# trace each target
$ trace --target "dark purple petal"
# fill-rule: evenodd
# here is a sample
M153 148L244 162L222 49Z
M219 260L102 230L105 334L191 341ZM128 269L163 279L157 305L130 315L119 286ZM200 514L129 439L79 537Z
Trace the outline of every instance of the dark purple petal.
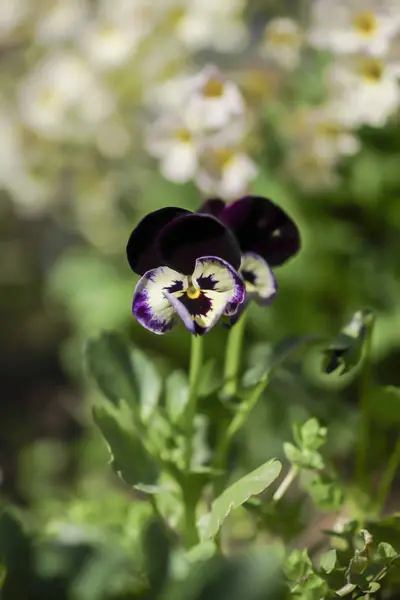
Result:
M272 267L281 265L298 252L301 244L299 230L291 218L279 207L267 198L256 196L246 196L225 207L219 217L225 224L229 226L235 235L243 252L253 252L259 254Z
M190 214L178 218L170 223L163 229L158 238L158 250L162 263L186 275L191 275L195 268L196 260L201 257L211 255L224 260L235 269L239 268L241 259L239 246L232 232L217 219L208 215Z
M197 212L203 214L208 214L214 216L218 218L221 214L225 207L225 202L218 198L213 198L204 202L201 206Z
M176 207L167 207L150 213L141 220L132 232L127 244L126 251L129 264L132 270L137 274L142 275L147 271L158 267L162 264L159 259L157 252L157 236L164 227L176 218L186 214L191 214L190 211Z

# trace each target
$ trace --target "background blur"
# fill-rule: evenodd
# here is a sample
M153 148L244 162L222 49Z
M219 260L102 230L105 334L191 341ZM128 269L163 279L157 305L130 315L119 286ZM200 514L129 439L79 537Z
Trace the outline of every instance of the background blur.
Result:
M125 244L136 221L151 210L171 204L195 209L203 198L218 194L229 200L249 192L266 195L286 209L299 223L304 241L301 253L277 272L280 294L269 309L251 308L245 357L247 364L284 338L312 333L334 336L356 309L370 307L378 316L372 347L379 380L400 386L400 128L399 124L400 6L395 3L318 0L281 1L239 0L2 0L0 15L0 378L0 495L34 507L54 528L61 518L72 524L111 518L107 502L118 504L111 491L116 483L107 466L107 452L91 425L90 402L93 391L87 389L82 368L82 349L87 338L103 330L118 330L155 357L162 369L187 365L189 338L181 326L164 337L153 336L135 323L131 314L131 299L136 280L125 261ZM243 435L241 459L247 468L282 452L282 441L289 437L291 421L313 415L330 424L332 454L345 462L351 454L357 410L355 389L329 389L307 372L287 369L279 373ZM206 338L206 353L219 367L227 332L217 326ZM377 415L377 426L386 432L389 417ZM372 456L379 470L379 452ZM391 444L389 433L381 444Z

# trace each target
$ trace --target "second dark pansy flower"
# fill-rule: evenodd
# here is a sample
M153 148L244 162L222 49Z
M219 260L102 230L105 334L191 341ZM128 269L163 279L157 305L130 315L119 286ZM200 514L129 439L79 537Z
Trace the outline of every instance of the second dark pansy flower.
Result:
M179 208L168 207L149 214L139 223L130 236L127 247L127 257L132 270L142 276L137 285L134 293L132 310L135 317L144 327L158 334L163 334L170 330L179 316L189 331L201 335L210 330L223 315L233 316L245 297L245 283L236 270L240 265L240 249L236 239L227 227L214 217L206 215L194 214Z
M245 281L248 298L252 297L262 304L268 304L274 297L277 290L276 280L270 268L282 265L299 251L301 243L299 231L296 225L286 212L270 200L259 196L245 196L230 204L226 204L216 197L207 201L200 207L200 213L213 215L229 227L235 236L241 249L242 255L240 271Z

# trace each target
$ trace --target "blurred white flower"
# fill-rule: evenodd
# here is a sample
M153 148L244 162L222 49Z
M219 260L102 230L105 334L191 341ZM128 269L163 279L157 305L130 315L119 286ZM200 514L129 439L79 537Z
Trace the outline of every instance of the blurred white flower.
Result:
M47 57L21 82L19 92L19 104L21 118L25 124L45 135L52 136L62 135L66 131L71 132L74 124L79 126L83 123L94 124L109 116L114 107L114 99L110 93L102 84L88 67L78 56L68 53L58 53Z
M332 65L327 74L328 80L333 89L333 94L337 96L334 102L339 119L345 124L351 127L355 127L365 124L377 127L383 126L400 105L400 89L398 81L398 67L395 63L389 64L382 59L377 57L364 55L354 55L337 61Z
M217 129L225 126L234 119L239 117L243 117L245 110L243 98L235 82L225 79L219 70L215 67L210 65L205 67L200 73L188 79L187 84L187 92L186 97L183 101L183 107L185 119L191 128L196 130Z
M275 18L269 22L266 28L260 49L260 53L266 58L270 58L283 67L289 69L293 69L298 66L300 59L300 54L303 43L303 34L298 24L293 20L289 18Z
M312 191L320 189L333 187L339 183L339 177L335 169L336 167L335 161L331 159L317 155L314 149L306 146L294 149L287 159L284 169L291 180L300 188L307 191Z
M301 146L304 142L314 151L316 155L328 161L337 159L344 155L352 155L359 151L360 147L360 143L358 139L350 129L343 122L335 105L331 103L320 106L302 110L296 117L296 124L288 132L289 137L293 138Z
M148 153L153 156L160 159L160 170L164 177L169 180L180 183L187 182L193 178L198 168L198 140L196 136L185 124L180 117L173 115L164 115L148 127L146 134L145 147Z
M29 0L2 0L0 10L0 38L6 37L9 34L21 23L26 16L29 10Z
M176 24L176 35L190 50L197 51L210 48L223 52L240 52L248 42L249 32L242 15L245 3L241 1L223 2L215 2L192 0L186 6Z
M124 11L120 13L110 4L107 11L101 12L96 19L89 20L83 30L79 40L80 46L87 57L97 68L111 69L127 63L151 28L151 19L147 19L147 13L142 10L128 12Z
M124 156L130 151L132 139L125 127L117 121L110 121L102 123L96 128L95 141L98 149L103 156L110 158L119 158Z
M9 193L17 208L18 212L30 215L37 214L46 208L50 198L46 183L34 177L30 171L29 165L24 155L20 133L15 116L7 109L0 107L0 128L1 132L0 141L0 188L6 189Z
M312 46L331 50L336 53L350 53L366 50L377 55L381 55L385 53L392 37L399 31L400 23L400 4L395 0L316 0L312 5L312 23L309 33L309 40Z
M228 200L233 199L248 192L249 186L258 174L258 170L257 166L247 154L235 147L227 147L223 148L205 148L201 157L201 166L195 178L196 184L203 193L210 196L218 196Z
M87 12L85 3L80 0L53 0L45 12L39 14L39 18L35 28L36 39L41 42L50 43L66 40L78 35L87 18Z

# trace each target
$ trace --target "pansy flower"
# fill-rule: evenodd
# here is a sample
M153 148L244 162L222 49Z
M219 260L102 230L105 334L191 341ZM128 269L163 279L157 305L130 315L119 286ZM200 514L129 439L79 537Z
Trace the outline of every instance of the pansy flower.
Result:
M240 248L233 234L222 222L210 215L195 214L183 209L172 207L166 207L149 214L140 221L131 234L127 246L127 258L132 270L142 276L138 283L134 292L132 311L134 316L141 325L157 334L163 334L170 330L179 316L190 333L201 335L209 331L223 315L231 316L235 314L245 297L245 283L237 271L240 265Z
M277 286L276 281L271 268L281 265L298 252L300 245L300 236L298 228L290 217L279 207L267 198L256 196L246 196L228 205L218 198L208 200L200 207L200 213L213 215L230 228L237 240L242 253L241 263L239 271L246 283L247 299L253 298L263 305L267 304L276 296Z

